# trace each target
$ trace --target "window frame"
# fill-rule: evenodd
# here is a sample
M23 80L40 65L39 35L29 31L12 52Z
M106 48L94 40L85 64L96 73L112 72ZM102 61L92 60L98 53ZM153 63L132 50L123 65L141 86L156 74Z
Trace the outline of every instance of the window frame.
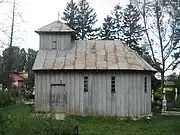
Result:
M115 76L111 76L111 93L116 93L116 77Z
M84 76L84 92L88 92L88 81L89 77L88 76Z
M144 80L144 92L147 93L147 77L145 75Z
M57 42L58 41L54 40L52 42L52 47L53 51L55 49L57 49Z

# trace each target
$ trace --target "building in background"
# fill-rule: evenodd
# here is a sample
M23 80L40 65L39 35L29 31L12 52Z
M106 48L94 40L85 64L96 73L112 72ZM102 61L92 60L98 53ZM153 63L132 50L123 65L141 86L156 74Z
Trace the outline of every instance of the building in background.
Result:
M12 82L12 87L20 87L25 86L25 82L28 78L28 73L26 72L11 72L10 75Z

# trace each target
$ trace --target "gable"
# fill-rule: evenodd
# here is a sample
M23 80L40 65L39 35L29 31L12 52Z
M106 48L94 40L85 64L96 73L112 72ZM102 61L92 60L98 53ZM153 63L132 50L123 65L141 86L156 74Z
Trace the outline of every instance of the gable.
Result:
M62 32L71 32L75 31L73 30L69 27L60 21L56 21L54 22L49 24L43 27L42 27L35 31L36 32L38 33L43 32L59 32L57 33Z
M60 51L58 50L39 50L33 68L33 70L51 70L72 69L107 69L112 70L110 69L121 70L140 70L153 71L157 71L151 66L136 53L131 49L125 45L120 41L116 41L96 40L83 40L81 41L79 40L77 41L72 42L73 46L71 50Z

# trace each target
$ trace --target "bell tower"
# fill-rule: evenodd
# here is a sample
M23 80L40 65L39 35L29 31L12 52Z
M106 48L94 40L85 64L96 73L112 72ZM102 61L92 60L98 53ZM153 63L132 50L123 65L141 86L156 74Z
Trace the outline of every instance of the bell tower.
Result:
M73 30L65 24L60 21L59 20L59 13L58 15L58 21L56 21L45 26L38 29L39 30L34 31L39 34L39 42L40 40L39 50L58 50L62 51L71 49L72 45L72 41L71 37L74 32L74 30Z

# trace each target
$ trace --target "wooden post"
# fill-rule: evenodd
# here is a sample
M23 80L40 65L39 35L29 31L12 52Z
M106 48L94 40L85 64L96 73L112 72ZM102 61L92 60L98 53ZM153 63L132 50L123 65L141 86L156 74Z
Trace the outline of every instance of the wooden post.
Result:
M162 107L162 111L166 111L167 110L167 106L166 93L165 89L163 89L163 94Z
M154 101L154 90L152 88L152 93L151 98L153 104Z
M178 91L176 87L175 89L175 100L176 102L178 95Z

